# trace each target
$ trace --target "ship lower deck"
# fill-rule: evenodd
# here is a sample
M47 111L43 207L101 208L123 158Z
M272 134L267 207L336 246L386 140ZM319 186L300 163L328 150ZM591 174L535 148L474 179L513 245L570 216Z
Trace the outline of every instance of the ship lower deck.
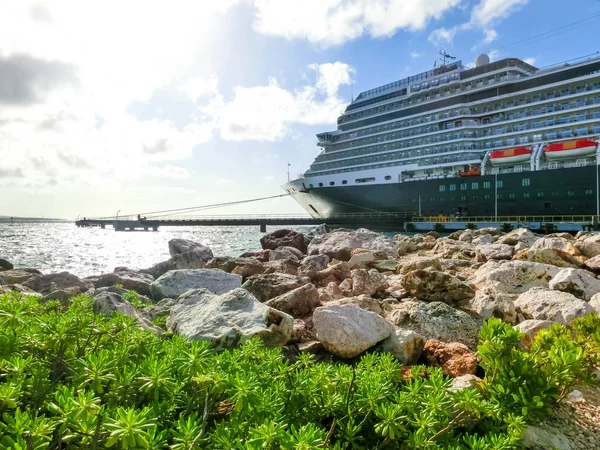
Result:
M314 217L325 217L331 214L374 211L383 212L409 212L426 216L460 214L464 216L554 215L597 214L598 195L597 186L597 166L580 167L460 178L444 178L409 182L347 186L324 187L304 189L301 183L308 184L307 180L296 180L283 186L301 206Z

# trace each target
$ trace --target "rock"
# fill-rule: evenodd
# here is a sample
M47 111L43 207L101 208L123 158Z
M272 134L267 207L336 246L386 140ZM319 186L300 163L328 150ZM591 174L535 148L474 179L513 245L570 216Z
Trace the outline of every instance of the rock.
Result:
M468 259L475 256L475 247L468 241L463 241L462 238L465 235L461 235L461 240L457 241L446 238L439 238L432 250L434 254L441 258L454 259Z
M457 377L452 380L451 385L447 391L456 392L460 390L469 388L479 390L481 390L482 386L483 380L475 375L471 374L465 374Z
M187 270L173 270L168 272L157 279L150 285L150 289L153 299L157 301L167 297L172 298L176 298L190 290L204 288L215 294L222 294L228 292L241 286L242 278L238 275L229 274L223 271L216 269L191 269Z
M291 336L293 325L293 317L258 302L254 296L244 289L238 288L221 295L216 295L205 289L198 289L189 291L180 297L172 308L167 321L167 328L192 340L208 340L212 342L217 350L234 347L255 336L259 336L268 347L281 347L287 343Z
M580 403L585 401L584 396L582 392L578 390L573 390L567 395L567 399L569 402L576 403Z
M287 258L285 259L275 260L264 263L264 273L266 274L277 273L293 275L297 274L300 264L298 260L291 258Z
M360 296L347 297L343 297L326 303L327 306L332 305L352 305L357 306L363 309L368 311L373 312L383 317L384 313L380 301L372 298L366 295L358 295Z
M313 314L313 320L318 339L328 351L342 358L353 358L388 337L393 332L393 327L385 320L376 314L351 305L339 306L334 305L318 307Z
M330 261L328 255L309 255L304 258L301 262L297 272L298 276L314 279L317 273L318 272L327 268Z
M523 430L521 437L525 448L532 448L548 450L571 450L572 448L570 441L565 435L553 429L550 429L529 425Z
M432 270L415 270L405 275L401 283L402 287L413 296L420 300L429 301L434 301L455 302L464 300L474 297L474 290L467 284L456 277L440 271Z
M515 260L524 260L557 266L558 267L569 267L574 268L583 266L584 261L584 257L580 256L574 256L562 250L554 248L550 248L538 249L530 248L518 251L513 258Z
M407 366L416 364L422 352L425 343L425 339L413 331L409 330L396 329L389 337L382 341L378 347L379 351L390 353L394 355L402 365Z
M596 314L600 315L600 293L594 295L589 302L590 307L593 309Z
M212 250L208 247L200 243L195 242L187 239L176 238L172 239L168 242L169 252L172 257L178 255L184 254L192 252L196 254L197 259L203 260L206 262L213 258L213 254Z
M556 237L544 237L537 240L531 247L531 249L557 249L567 253L572 256L582 256L580 250L573 245L570 241L564 238Z
M354 268L358 266L363 266L367 264L376 261L374 256L371 252L365 251L359 253L353 254L348 262L349 268Z
M499 282L505 286L507 293L519 293L527 291L532 287L538 286L547 287L549 282L560 270L556 267L544 264L526 261L505 261L499 262L493 261L489 261L481 266L469 280L470 284L480 289L487 284L494 282Z
M264 263L265 262L269 261L269 258L271 250L267 249L260 252L246 252L241 255L240 254L240 258L252 258Z
M426 269L431 269L435 270L442 271L444 267L439 258L435 257L413 256L411 256L400 260L399 265L399 274L406 274L415 270Z
M127 301L122 298L119 294L111 292L103 292L100 294L95 296L94 298L92 307L95 314L105 314L106 316L110 316L117 312L136 319L141 328L152 331L158 334L162 334L162 330L151 323L151 321L138 311Z
M394 242L382 235L365 229L348 231L336 231L321 236L317 236L313 239L308 247L308 253L312 255L317 254L324 254L328 255L330 259L335 259L343 261L349 261L352 251L357 248L363 248L373 252L377 251L381 252L387 256L393 258L397 257L398 253Z
M600 233L586 233L577 238L573 245L585 256L589 258L592 258L600 255Z
M346 262L342 262L330 266L322 270L317 272L315 276L316 280L321 281L332 279L337 280L340 284L344 279L350 278L351 274L350 268Z
M79 288L75 287L76 288L67 288L54 291L46 295L42 298L42 302L54 301L58 301L62 307L67 308L70 304L72 298L80 294Z
M321 305L319 297L319 293L313 285L308 283L265 302L266 305L290 315L295 318L299 318L311 315L315 308Z
M256 265L246 265L240 266L236 266L230 273L241 276L243 281L244 280L250 277L250 276L260 274L264 272L264 267Z
M349 279L345 279L342 283L340 283L338 287L345 297L353 296L352 295L353 281L351 278L347 278Z
M414 246L415 251L424 250L426 251L434 248L436 244L436 238L430 235L425 235L422 240L423 241L416 243L415 241Z
M322 343L318 341L309 341L311 342L300 343L297 345L298 349L299 352L304 353L311 353L313 354L320 353L323 349L324 348Z
M398 263L396 260L387 259L383 260L375 261L368 264L369 267L383 273L386 272L396 272L398 268Z
M236 267L241 266L247 266L251 267L253 271L257 271L258 273L262 273L263 269L263 263L257 259L252 257L241 257L237 258L233 257L224 256L222 257L215 257L206 263L206 268L219 269L226 272L231 273Z
M324 287L318 289L319 293L319 298L322 303L332 301L344 297L344 295L338 286L337 282L330 282Z
M519 244L524 248L528 248L535 244L536 240L541 239L533 233L527 229L523 228L518 228L501 237L497 241L497 243L510 245L515 246Z
M479 245L476 248L476 254L477 260L481 262L485 262L491 260L510 260L513 256L514 249L512 246L505 244L493 244L489 243L491 244Z
M577 298L569 293L547 289L540 287L536 287L520 295L514 302L515 307L526 319L547 320L559 323L563 325L570 326L575 318L582 317L593 309L584 301Z
M35 269L13 269L11 270L7 270L0 272L0 285L8 285L17 284L21 285L25 282L42 275L42 273Z
M10 270L14 268L13 264L6 260L7 259L0 258L0 271L9 270Z
M207 267L207 262L211 259L207 259L210 254L210 249L207 248L207 251L198 250L198 251L193 250L185 253L176 254L166 261L161 262L147 269L139 271L145 273L152 275L154 278L158 278L169 271L174 270L197 269L201 269Z
M34 291L29 288L19 284L0 284L0 295L7 294L13 292L18 292L22 294L27 296L31 296L40 298L44 297L41 294Z
M115 268L115 272L101 275L94 283L95 288L102 287L113 286L118 284L122 285L124 289L133 290L143 295L150 295L150 285L155 279L148 273L137 272L133 270L125 268L119 268L119 272Z
M445 375L452 377L456 377L469 374L474 374L477 367L477 355L469 350L467 346L459 342L445 343L438 340L428 340L423 348L422 357L430 366L441 367Z
M267 249L274 250L281 247L294 247L304 253L306 252L306 248L304 235L291 230L282 229L265 235L259 240L263 249Z
M294 319L292 332L291 337L287 344L312 342L316 340L316 331L315 333L312 317L301 319Z
M472 240L471 243L476 246L492 244L493 242L493 238L491 234L486 234L481 236L480 236Z
M68 272L60 272L40 276L30 279L22 283L25 286L45 295L51 293L52 291L71 288L76 288L79 293L83 293L93 287L93 285Z
M387 287L386 292L391 292L400 290L404 290L404 289L402 285L402 281L404 277L404 275L394 274L386 276L386 280L388 284L388 289Z
M521 344L526 347L530 347L533 341L537 335L540 330L545 329L549 329L553 324L553 322L548 320L536 320L530 319L522 322L514 327L526 335L521 339Z
M270 251L269 257L269 261L273 261L285 259L292 259L298 261L303 259L304 255L301 251L296 248L288 246L282 246L284 247L279 247Z
M469 301L468 308L479 315L482 319L486 320L492 317L497 317L508 323L516 323L517 319L516 310L511 295L505 292L504 286L498 282L494 282L477 291L474 298Z
M149 316L150 320L153 320L158 317L168 316L172 307L176 302L176 300L171 298L164 298L157 303L148 306L144 308L143 313Z
M301 278L294 275L278 273L274 273L272 274L263 274L252 276L244 283L242 287L247 290L257 298L261 302L266 302L266 301L279 296L304 285L310 281L305 278Z
M483 323L481 319L473 317L463 311L454 308L442 302L433 302L429 303L409 300L394 306L387 314L388 320L400 328L413 331L427 339L435 339L445 342L461 342L474 351L477 347L479 331Z
M567 268L562 270L557 274L555 275L549 283L549 288L552 289L570 293L581 299L587 301L591 300L593 295L600 292L600 280L584 270L578 269Z
M385 277L375 269L365 270L367 269L355 269L351 271L352 285L352 294L356 296L364 294L370 296L374 295L378 292L383 292L388 286Z
M585 261L584 265L589 269L595 271L600 271L600 255L597 255Z

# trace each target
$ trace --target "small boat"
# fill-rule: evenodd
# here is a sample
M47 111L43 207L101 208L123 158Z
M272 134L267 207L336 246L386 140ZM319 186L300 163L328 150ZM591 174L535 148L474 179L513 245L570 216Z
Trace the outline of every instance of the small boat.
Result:
M548 160L566 159L569 158L583 157L595 154L598 142L586 139L578 139L580 140L575 140L551 144L545 147L544 152Z
M526 147L512 148L514 149L502 150L494 151L490 153L489 159L492 166L497 166L515 164L523 163L529 161L533 152L532 150Z
M461 171L458 173L460 177L480 176L481 174L480 168L478 167L472 167L467 171Z

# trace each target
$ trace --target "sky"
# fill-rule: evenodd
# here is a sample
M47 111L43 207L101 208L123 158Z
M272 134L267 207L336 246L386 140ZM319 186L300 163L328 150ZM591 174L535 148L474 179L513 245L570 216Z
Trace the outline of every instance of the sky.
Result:
M0 0L0 215L68 218L136 213L222 203L282 194L289 164L292 179L306 170L319 152L315 134L335 129L336 120L357 93L431 69L441 48L470 65L479 53L488 53L493 60L516 56L540 68L598 51L599 0L272 0L118 1L58 0L52 1ZM288 197L210 210L209 214L279 214L304 212L292 199Z

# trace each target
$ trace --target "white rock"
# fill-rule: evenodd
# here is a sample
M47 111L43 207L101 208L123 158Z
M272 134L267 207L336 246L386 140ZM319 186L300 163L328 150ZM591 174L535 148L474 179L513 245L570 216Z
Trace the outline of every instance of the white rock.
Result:
M573 390L567 395L567 399L569 402L578 403L582 402L585 400L582 392L578 390Z
M493 242L493 238L490 234L486 234L476 238L471 241L473 245L481 245L492 244Z
M323 343L326 349L342 358L352 358L357 356L361 353L389 336L394 328L385 320L376 314L351 305L339 306L321 306L313 312L313 321L318 340Z
M150 289L152 296L156 301L166 297L175 298L190 290L204 288L215 294L222 294L228 292L241 286L242 276L227 273L218 269L185 269L183 270L173 270L166 273L158 278L150 285Z
M571 450L572 448L570 441L565 435L552 429L547 429L530 425L523 429L522 438L525 448L539 448L551 450Z
M196 253L198 256L206 262L212 258L213 254L212 250L208 247L200 243L195 242L187 239L175 238L177 239L171 239L168 243L169 251L171 256L175 256L181 254L192 252Z
M192 340L209 340L214 344L217 350L234 347L255 336L259 336L268 347L282 347L290 339L293 327L293 318L287 314L276 310L258 302L254 296L244 289L238 288L221 295L216 295L205 289L192 290L179 297L176 303L171 309L167 322L167 328Z
M552 289L570 293L577 297L587 301L591 300L592 296L600 292L600 280L585 270L569 268L565 268L555 275L549 283L549 287Z
M553 324L553 322L548 320L539 320L529 319L521 322L514 327L526 335L522 338L521 342L525 347L529 347L541 329L549 329Z
M479 390L481 389L481 384L483 380L475 375L471 374L465 374L452 379L451 386L447 389L453 393L466 388L471 388Z
M383 352L387 352L392 354L398 359L401 364L406 366L416 364L422 352L425 343L425 339L413 331L409 330L396 329L389 337L382 341L378 348Z
M579 249L584 256L591 258L600 255L600 233L585 233L576 240L574 245Z
M589 302L590 307L593 309L596 314L600 315L600 293L594 295Z
M375 269L365 270L367 269L355 269L351 271L352 287L352 294L356 296L364 294L370 296L371 296L378 292L384 292L388 285L385 276L380 273ZM339 288L343 290L341 286Z
M347 261L351 258L351 253L354 249L361 248L374 252L380 252L389 257L397 257L398 253L394 241L378 233L364 229L347 231L336 231L323 235L314 237L308 247L308 255L323 254L328 255L330 259L337 259L343 261Z
M536 287L520 295L514 303L516 309L527 319L548 320L562 324L562 325L571 326L574 319L582 317L593 310L587 302L579 299L569 293Z
M364 264L375 261L375 259L374 255L370 252L365 252L361 253L353 254L348 262L348 265L352 268L353 268L361 264Z
M506 293L506 290L502 284L497 282L494 282L475 292L475 297L468 301L468 308L473 311L486 320L492 317L498 317L506 322L515 323L517 319L516 311L514 305L513 300L510 294Z
M476 248L476 254L477 260L481 262L485 262L491 260L509 260L513 257L514 249L512 246L505 244L489 244L479 245Z
M514 251L516 251L531 247L540 238L533 233L527 229L523 228L519 228L514 230L503 236L498 239L497 243L506 244L520 247Z
M522 293L535 286L547 287L551 279L558 273L560 269L550 265L526 261L509 261L503 262L489 261L478 269L474 276L469 279L470 283L478 288L483 288L484 286L493 282L499 282L505 286L507 293Z
M110 316L117 312L136 319L141 328L152 331L158 334L162 334L162 330L151 323L148 317L134 308L129 302L123 299L120 295L115 292L110 292L103 292L94 297L92 307L95 314L105 314L106 316Z

